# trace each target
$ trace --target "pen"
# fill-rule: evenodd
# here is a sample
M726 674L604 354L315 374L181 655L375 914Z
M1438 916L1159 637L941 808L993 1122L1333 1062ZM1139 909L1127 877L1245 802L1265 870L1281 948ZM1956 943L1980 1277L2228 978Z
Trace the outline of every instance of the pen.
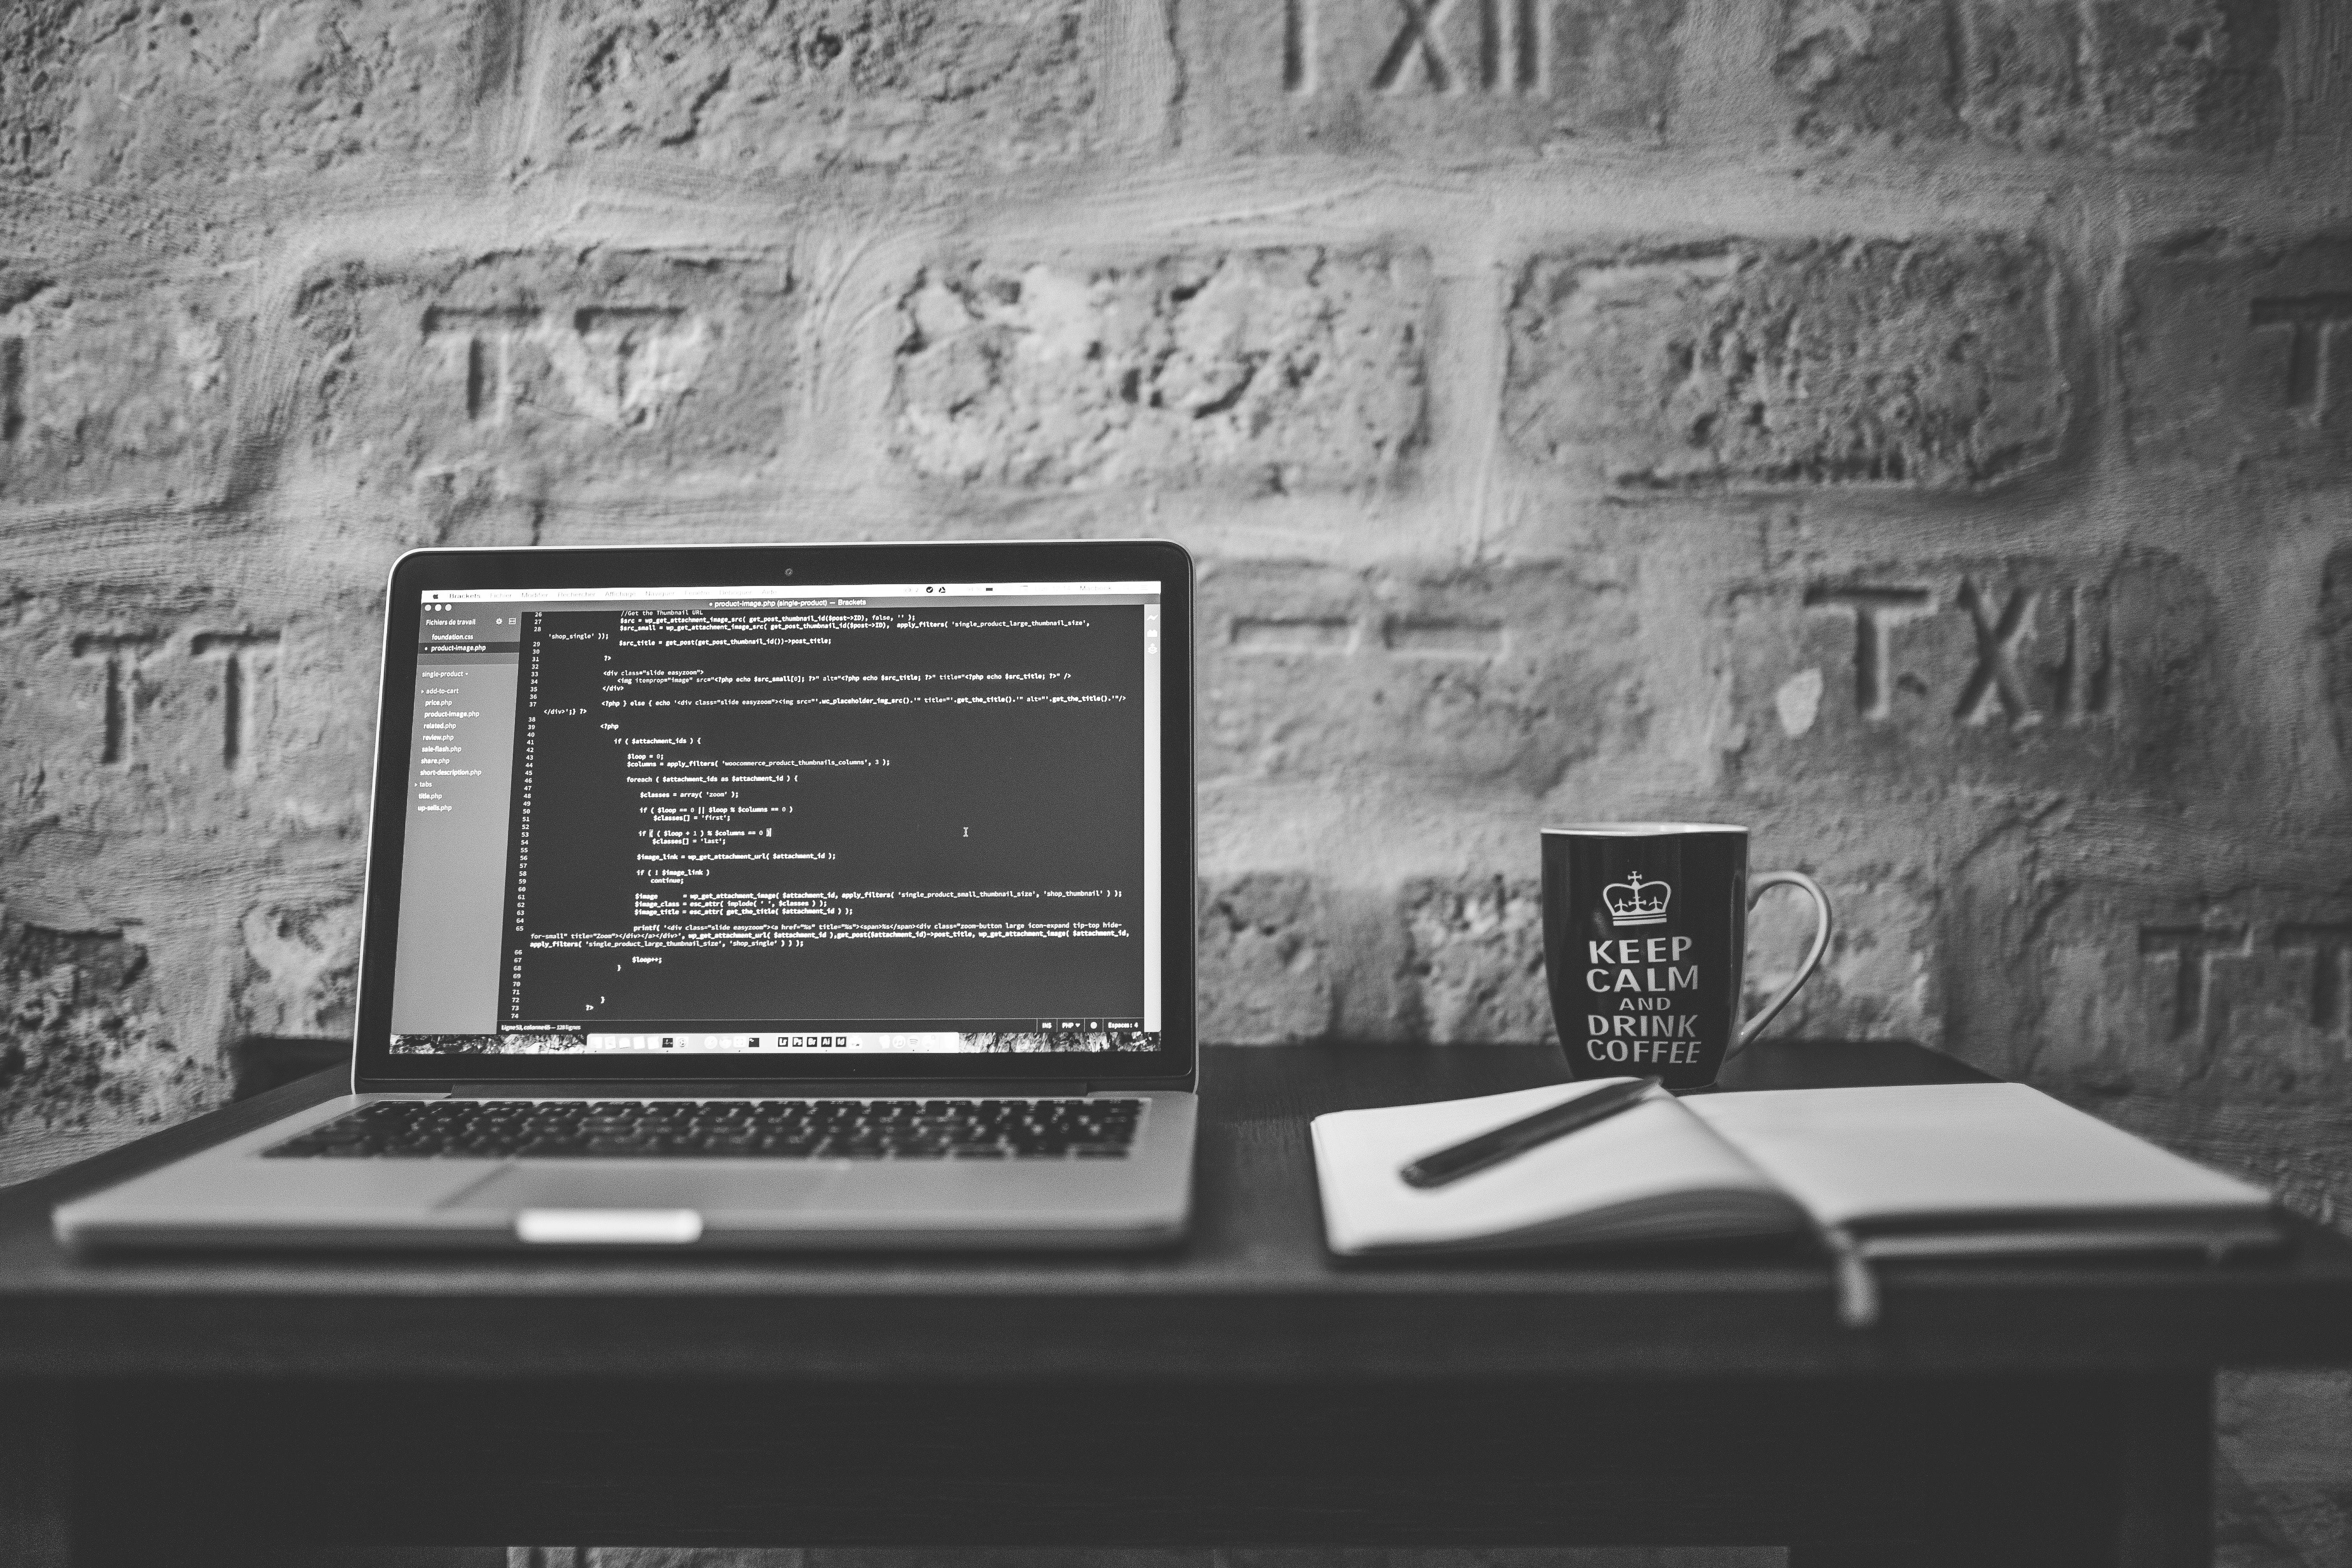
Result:
M1663 1081L1655 1076L1588 1093L1427 1155L1403 1166L1398 1173L1407 1184L1419 1188L1437 1187L1513 1157L1528 1150L1608 1119L1640 1103Z

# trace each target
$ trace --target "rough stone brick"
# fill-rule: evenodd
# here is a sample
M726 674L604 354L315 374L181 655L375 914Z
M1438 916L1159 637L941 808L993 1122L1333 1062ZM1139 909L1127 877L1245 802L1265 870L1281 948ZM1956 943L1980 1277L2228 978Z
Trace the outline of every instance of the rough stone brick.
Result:
M158 1002L144 945L137 931L67 931L0 918L0 1183L27 1177L43 1166L89 1151L93 1133L178 1121L208 1108L226 1089L216 1068L177 1047Z
M1719 658L1733 716L1735 764L1743 782L1781 787L1931 794L1980 784L2128 798L2214 788L2239 762L2231 737L2241 735L2215 662L2220 608L2201 575L2169 553L2137 550L2071 561L2032 556L1846 565L1780 577L1733 592L1724 606Z
M2352 765L2352 542L2333 550L2325 565L2320 598L2320 611L2316 629L2323 645L2324 673L2331 725L2339 754Z
M2074 405L2057 329L2061 280L2049 257L2032 242L2001 236L1930 238L1724 242L1538 258L1525 268L1508 312L1509 360L1503 417L1511 439L1528 457L1639 493L1728 488L1864 486L1954 491L1994 485L2046 464L2060 451Z
M26 3L0 9L0 166L14 174L45 171L54 161L74 107L75 20L79 8L69 0L49 0L48 4Z
M1799 104L1799 132L1819 140L1858 134L1933 138L1965 134L2034 148L2104 148L2120 152L2242 153L2268 145L2280 131L2284 94L2273 56L2281 32L2279 0L1786 0L1775 72Z
M1085 0L793 0L754 7L709 0L566 0L558 16L566 37L561 66L564 141L577 148L667 153L746 173L799 172L846 165L1013 165L1074 157L1095 138L1105 84Z
M898 449L919 470L946 479L1034 486L1217 481L1274 494L1369 485L1390 477L1423 437L1427 261L1422 255L1296 248L1169 258L1139 266L942 264L926 270L902 301L907 333L898 353Z
M0 991L16 998L1 1016L0 1122L0 1182L88 1152L157 1121L177 1120L226 1095L230 1073L221 1047L242 1034L335 1035L348 1029L357 912L351 897L364 834L378 635L372 586L354 595L320 585L299 616L276 606L250 614L207 594L91 589L5 596L0 636L0 903L26 933ZM289 562L277 569L294 597L320 567Z
M1962 129L1956 100L1949 0L1865 0L1840 5L1829 0L1785 0L1774 72L1802 106L1798 122L1801 132L1818 137L1853 131L1929 136L1954 134Z
M235 177L331 169L362 154L425 162L447 159L464 149L478 94L502 79L509 46L509 5L457 0L138 0L107 6L33 0L0 18L0 168L91 184Z
M2346 472L2352 424L2352 236L2322 237L2287 246L2263 245L2205 231L2141 253L2126 264L2120 349L2125 415L2132 451L2142 461L2179 460L2210 467L2283 460L2321 478Z
M1557 1039L1545 984L1539 885L1534 879L1491 877L1412 879L1402 890L1399 900L1407 934L1415 1035L1435 1044L1546 1042Z
M1954 940L1988 961L1954 970L1954 1042L1969 1059L2026 1079L2180 1151L2277 1185L2299 1207L2325 1217L2352 1212L2352 844L2340 836L2282 841L2085 812L2004 829L1965 857L1948 885Z
M320 269L304 287L298 312L309 355L307 448L314 460L350 467L362 483L410 495L432 521L444 526L489 492L583 483L625 476L708 482L758 470L778 453L797 382L797 300L785 266L774 259L743 260L685 252L596 250L429 257L394 263L350 262Z
M2007 962L1963 975L1958 1005L1972 1056L1998 1070L2022 1072L2083 1099L2200 1091L2190 1099L2343 1101L2352 1056L2352 848L2339 837L2232 845L2229 835L2162 820L2083 811L2042 822L2008 825L1963 857L1949 888L1955 935L1978 952L2007 954Z
M26 893L31 879L151 878L194 865L249 864L252 858L319 838L353 856L364 826L379 629L371 597L351 603L325 593L310 616L280 619L255 616L197 593L159 595L99 591L19 599L0 620L0 794L11 805L0 826L1 895Z
M1814 874L1830 895L1835 920L1833 938L1821 966L1769 1026L1766 1037L1826 1039L1906 1039L1933 1046L1941 1043L1942 1021L1938 1005L1938 878L1920 853L1901 860L1881 860L1832 847L1793 868L1769 849L1758 847L1750 858L1753 870L1801 868ZM1811 945L1813 916L1810 901L1798 893L1776 890L1764 895L1749 918L1742 1017L1750 1016L1794 974ZM1780 842L1823 846L1827 836L1783 830L1774 836Z
M1552 152L1595 135L1651 140L1663 135L1676 104L1684 0L1516 0L1410 7L1341 0L1210 0L1178 8L1185 63L1184 141L1244 154L1315 153L1445 160Z
M249 909L240 923L245 963L235 987L236 1032L246 1035L303 1037L343 1037L351 1033L362 910L355 897L311 896L259 903Z
M224 326L218 308L204 292L151 279L79 283L53 278L34 266L0 264L0 505L204 501L213 495L230 436L231 406Z
M1320 780L1354 791L1486 788L1541 798L1578 762L1631 745L1648 720L1635 622L1622 584L1586 580L1574 563L1349 569L1293 563L1215 563L1201 571L1199 772L1203 779Z
M1297 873L1253 872L1201 889L1197 921L1199 1037L1212 1043L1279 1044L1321 1039L1329 1034L1338 1014L1338 985L1328 913L1318 883Z
M2281 0L2096 0L2084 8L2094 63L2084 97L2096 111L2095 132L2120 145L2239 152L2265 146L2276 137L2282 120L2284 89L2273 58L2284 30ZM1996 58L1979 68L1979 82L1998 82L2002 63Z

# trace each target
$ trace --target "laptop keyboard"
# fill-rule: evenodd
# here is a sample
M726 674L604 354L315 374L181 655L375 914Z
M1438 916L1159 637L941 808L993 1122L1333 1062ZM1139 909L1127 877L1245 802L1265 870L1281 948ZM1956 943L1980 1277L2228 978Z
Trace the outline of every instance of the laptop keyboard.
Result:
M375 1101L265 1151L266 1157L513 1159L606 1157L814 1159L1116 1159L1129 1156L1144 1102L1134 1099L574 1100L468 1099Z

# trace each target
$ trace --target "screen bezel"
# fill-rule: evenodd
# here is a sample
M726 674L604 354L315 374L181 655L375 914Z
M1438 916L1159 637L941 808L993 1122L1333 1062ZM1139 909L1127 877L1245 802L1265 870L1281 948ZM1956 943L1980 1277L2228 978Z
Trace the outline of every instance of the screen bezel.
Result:
M1194 994L1193 582L1192 559L1178 544L1161 541L417 550L395 562L388 584L354 1044L354 1089L404 1089L458 1083L663 1083L1041 1079L1128 1083L1191 1081L1198 1061ZM1161 1047L1153 1052L900 1053L752 1057L747 1053L425 1057L392 1054L390 1026L404 836L422 594L428 590L583 588L677 584L710 585L1150 579L1161 591L1162 1014Z

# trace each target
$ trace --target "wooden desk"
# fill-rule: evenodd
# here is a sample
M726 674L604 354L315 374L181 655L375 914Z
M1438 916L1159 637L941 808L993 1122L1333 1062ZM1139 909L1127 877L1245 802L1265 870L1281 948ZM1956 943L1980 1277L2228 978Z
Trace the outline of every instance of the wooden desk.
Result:
M1797 1542L1797 1563L1929 1563L2203 1564L2210 1556L2210 1373L2218 1366L2352 1361L2352 1247L2308 1226L2293 1263L2219 1270L2144 1265L1923 1267L1889 1270L1884 1324L1864 1332L1834 1325L1827 1269L1800 1247L1665 1251L1538 1265L1336 1267L1321 1250L1305 1125L1318 1110L1525 1088L1562 1076L1556 1054L1539 1049L1323 1047L1209 1052L1195 1237L1181 1251L1130 1258L223 1258L78 1262L47 1238L53 1203L332 1092L314 1078L0 1195L0 1562L186 1562L186 1545L275 1541L1003 1544ZM1746 1086L1976 1076L1914 1047L1763 1045L1740 1068Z

